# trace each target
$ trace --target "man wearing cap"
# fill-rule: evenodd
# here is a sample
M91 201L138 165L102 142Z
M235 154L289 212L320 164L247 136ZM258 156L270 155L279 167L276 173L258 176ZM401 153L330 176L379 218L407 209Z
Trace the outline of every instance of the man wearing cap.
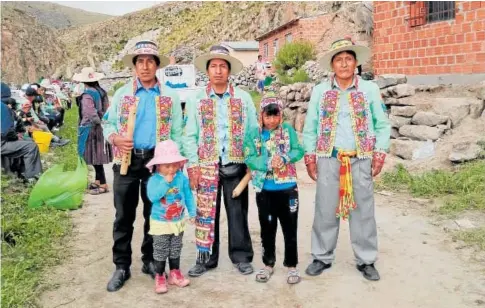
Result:
M161 84L156 77L156 70L169 64L169 59L159 55L157 44L152 41L144 40L136 43L134 51L123 58L124 65L135 69L137 77L116 91L111 104L103 118L103 133L105 137L113 146L114 157L113 162L114 179L113 188L116 213L113 230L113 259L116 269L106 289L111 292L119 290L131 275L130 268L132 262L131 255L131 242L133 234L133 225L136 215L136 209L140 194L144 205L144 237L141 250L143 263L142 272L155 278L155 271L153 263L153 242L151 237L148 233L151 208L151 203L147 196L146 187L150 172L145 166L153 156L156 143L164 140L171 139L178 143L180 148L183 118L179 97L174 91ZM136 118L132 139L127 137L129 111L132 106L136 106ZM120 167L123 153L131 152L131 162L126 175L120 175Z
M320 61L320 65L327 71L333 70L334 74L329 81L317 85L313 90L303 130L303 140L305 151L305 162L309 176L317 182L314 222L312 232L312 249L313 262L307 267L306 274L314 276L319 275L333 264L338 235L340 219L349 219L350 237L358 269L367 280L379 280L380 276L374 265L377 259L377 232L374 211L373 176L380 174L390 143L390 125L383 108L379 87L375 83L363 80L355 74L355 67L364 63L370 58L370 51L367 47L355 45L348 39L342 39L333 43L330 49Z
M189 272L190 276L197 277L209 270L217 267L219 254L219 222L221 201L223 197L228 220L229 256L235 267L243 274L249 274L253 272L251 264L253 257L253 250L248 225L248 192L247 187L240 196L233 198L231 193L245 175L247 167L244 163L243 140L246 131L252 127L257 128L257 119L254 104L249 94L229 83L229 74L236 74L242 70L243 66L241 62L230 55L228 50L221 46L213 46L207 54L202 55L195 60L195 65L199 71L207 72L210 81L207 87L191 96L187 101L187 122L184 135L184 151L189 160L188 172L192 189L197 189L197 208L196 229L197 263Z

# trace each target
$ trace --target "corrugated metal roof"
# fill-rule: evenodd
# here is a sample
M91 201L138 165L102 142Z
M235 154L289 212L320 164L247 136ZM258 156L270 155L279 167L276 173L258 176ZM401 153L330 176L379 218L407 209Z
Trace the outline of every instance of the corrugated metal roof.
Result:
M225 45L230 48L234 50L241 51L248 50L259 50L259 43L256 41L225 41L227 42L222 42L221 45Z

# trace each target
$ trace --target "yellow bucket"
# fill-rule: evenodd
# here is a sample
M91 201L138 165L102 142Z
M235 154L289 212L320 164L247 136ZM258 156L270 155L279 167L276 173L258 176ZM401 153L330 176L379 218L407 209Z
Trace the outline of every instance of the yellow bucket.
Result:
M40 153L47 153L49 150L50 143L52 138L52 134L47 132L37 131L33 131L32 135L34 142L38 145Z

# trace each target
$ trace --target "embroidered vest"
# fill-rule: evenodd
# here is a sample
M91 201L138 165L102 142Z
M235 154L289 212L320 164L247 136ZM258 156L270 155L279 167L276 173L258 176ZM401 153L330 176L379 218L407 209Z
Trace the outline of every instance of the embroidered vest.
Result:
M217 132L218 124L216 101L210 98L204 98L199 101L198 108L198 112L201 128L199 134L198 156L200 165L209 165L219 162L219 145ZM244 163L244 154L243 147L245 124L245 114L243 101L239 98L234 98L234 89L232 85L229 85L230 98L227 102L228 106L229 148L228 158L231 163ZM211 89L210 83L206 89L207 97L209 97Z
M156 112L156 141L163 141L170 138L172 118L172 98L168 96L155 96ZM122 97L120 102L118 115L119 115L118 135L122 136L126 136L128 127L127 128L129 112L131 106L138 106L139 98L134 95L127 95ZM122 153L117 147L113 145L114 158L114 162L121 163ZM137 86L135 78L133 85L133 93L136 93ZM161 89L161 85L157 82L159 89Z
M352 127L356 144L357 158L371 158L373 154L376 138L369 130L369 120L371 116L370 106L364 94L359 91L353 91L348 94L349 105ZM337 126L337 119L340 105L339 98L342 94L336 90L329 90L324 93L319 105L319 132L317 140L316 151L317 156L322 157L330 157L334 146Z
M274 130L270 132L270 138L263 144L260 136L254 140L256 147L258 156L261 155L262 146L265 146L268 153L268 158L270 161L275 154L285 157L288 157L288 155L291 150L290 135L287 129L284 129L280 126L279 130ZM253 183L256 192L260 192L263 187L265 179L273 179L276 184L292 183L297 181L297 176L295 164L288 162L282 169L274 169L270 172L266 172L252 171Z

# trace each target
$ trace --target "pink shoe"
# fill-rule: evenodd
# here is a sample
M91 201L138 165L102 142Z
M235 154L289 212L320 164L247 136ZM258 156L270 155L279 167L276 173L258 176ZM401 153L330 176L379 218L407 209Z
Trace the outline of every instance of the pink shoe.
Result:
M156 274L155 277L155 291L157 294L161 294L166 293L168 292L166 276L165 274L159 275L161 274Z
M168 284L172 285L176 285L180 287L184 287L190 284L190 280L185 278L181 272L180 270L171 270L169 276L168 280Z

